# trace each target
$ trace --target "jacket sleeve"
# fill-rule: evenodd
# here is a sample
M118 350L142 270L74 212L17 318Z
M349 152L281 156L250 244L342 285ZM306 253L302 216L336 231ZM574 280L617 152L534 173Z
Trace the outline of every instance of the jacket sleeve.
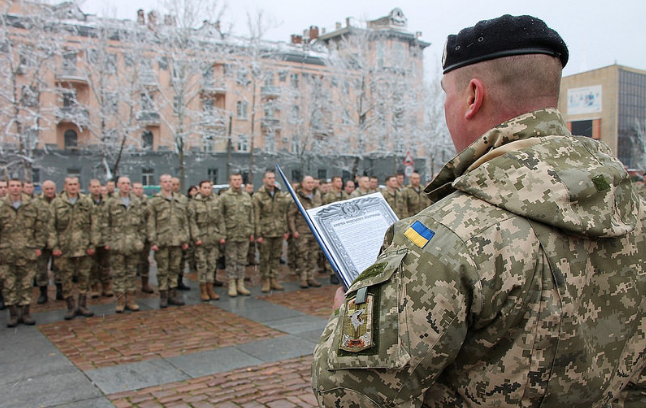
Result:
M103 225L103 219L106 218L102 216L102 210L98 210L94 211L90 211L90 244L88 248L94 251L101 241L101 229ZM89 198L87 200L89 205L92 206L94 205Z
M156 222L156 217L155 198L152 198L149 202L148 207L148 211L146 212L147 218L147 231L148 241L151 246L157 245Z
M260 216L261 202L259 198L259 193L256 193L252 198L253 205L254 219L253 226L254 224L254 236L257 240L258 237L263 237L263 233L261 229L260 220Z
M192 243L196 242L200 239L201 233L198 225L196 221L196 207L197 205L195 200L192 200L188 206L189 218L188 216L189 225L190 239Z
M50 204L50 215L47 229L48 233L47 246L50 250L54 251L59 250L58 233L56 229L56 225L57 213L54 205L55 201Z
M293 201L288 204L287 219L289 233L294 234L292 233L296 232L295 218L298 214L299 210L295 203Z

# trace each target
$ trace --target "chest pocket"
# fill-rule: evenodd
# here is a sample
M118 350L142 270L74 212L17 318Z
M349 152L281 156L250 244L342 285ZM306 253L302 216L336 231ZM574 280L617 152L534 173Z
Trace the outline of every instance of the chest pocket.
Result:
M387 369L404 367L410 360L410 343L407 330L406 313L399 313L406 295L402 282L401 265L407 253L406 248L383 253L374 264L363 272L354 282L347 294L346 301L340 312L340 319L335 330L333 343L328 358L328 369L332 370L369 368L374 369ZM363 335L364 339L358 342L370 340L371 346L362 350L360 346L353 350L356 340ZM371 331L371 336L364 336L366 331ZM364 298L366 306L362 306ZM359 297L360 304L356 304Z

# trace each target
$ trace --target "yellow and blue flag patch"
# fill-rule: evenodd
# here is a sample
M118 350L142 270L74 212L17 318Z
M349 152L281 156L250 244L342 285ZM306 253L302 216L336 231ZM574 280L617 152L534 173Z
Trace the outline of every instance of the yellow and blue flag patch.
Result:
M430 229L423 224L419 221L415 221L405 232L404 235L409 239L416 245L421 248L422 248L432 239L435 234L435 232Z

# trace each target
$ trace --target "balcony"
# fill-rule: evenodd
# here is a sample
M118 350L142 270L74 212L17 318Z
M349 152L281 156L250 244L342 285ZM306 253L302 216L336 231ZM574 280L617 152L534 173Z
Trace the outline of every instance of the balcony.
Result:
M138 77L140 85L149 88L157 88L158 86L158 82L156 73L153 71L145 70L140 72Z
M56 108L55 115L58 123L70 123L74 124L80 128L88 126L90 121L89 114L87 109L76 106L67 106L69 107Z
M202 95L209 95L226 94L226 85L222 82L210 81L204 80L202 87Z
M59 83L82 85L87 86L88 84L88 80L86 76L81 72L80 72L75 68L68 67L61 70L56 75L56 81Z
M280 87L274 86L265 86L261 87L261 96L267 98L275 98L280 96Z
M228 119L228 116L218 114L214 113L204 113L200 122L201 126L205 128L216 129L222 129L226 128L227 123Z
M261 121L261 127L266 130L271 131L280 130L281 128L281 124L279 119L269 118L262 118Z
M137 120L145 126L160 126L160 116L158 112L152 111L141 111L137 113Z

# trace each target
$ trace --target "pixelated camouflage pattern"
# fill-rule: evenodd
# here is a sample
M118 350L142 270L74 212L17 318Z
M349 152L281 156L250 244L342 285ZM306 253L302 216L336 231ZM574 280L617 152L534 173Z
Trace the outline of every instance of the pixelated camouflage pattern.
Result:
M100 201L95 201L92 195L88 195L88 197L92 203L100 226L99 231L100 232L99 239L96 246L105 246L106 242L104 234L104 229L106 224L106 220L107 214L106 215L107 207L107 203L109 199L115 197L114 194L111 198L104 199L102 195L99 200ZM118 192L116 196L118 198Z
M398 218L401 219L408 217L408 214L406 210L404 199L402 192L396 190L392 192L385 188L381 190L381 193L384 198Z
M148 241L153 245L160 247L178 247L188 243L190 238L189 223L189 214L188 201L182 198L182 196L176 193L172 194L172 200L166 199L161 192L154 195L149 201L147 208L148 213L147 228Z
M104 215L105 219L105 244L109 247L111 252L118 253L122 255L129 255L139 253L144 249L144 243L146 239L146 227L145 210L140 201L134 194L129 194L130 203L126 208L120 196L108 199L105 205L105 211Z
M79 194L76 204L72 204L69 200L67 193L63 192L52 201L49 225L48 229L49 235L48 242L48 246L52 251L61 250L63 257L77 257L86 256L88 249L95 250L100 238L100 224L93 204L90 198L84 194Z
M250 195L241 189L236 191L232 187L223 193L220 197L220 206L226 225L226 241L248 241L250 237L254 234L254 217L252 200Z
M402 194L404 202L404 206L407 216L412 216L417 214L430 205L431 203L421 186L416 189L412 185L408 185L403 189Z
M225 237L226 226L220 208L220 204L218 196L214 195L207 197L198 194L190 201L189 206L191 210L192 217L190 225L191 227L191 238L193 242L202 241L202 245L208 247L219 246L219 241Z
M646 363L646 286L644 221L646 217L644 202L638 199L620 162L610 156L608 147L588 138L571 136L560 114L553 108L522 115L493 128L451 161L426 190L435 203L416 216L394 224L385 235L385 247L376 264L359 277L348 290L349 298L362 286L375 296L375 347L356 354L339 350L340 324L346 310L343 306L332 316L316 348L311 380L319 405L327 407L629 407L646 406L646 379L643 374ZM436 234L422 249L402 234L417 219Z
M289 207L287 219L288 223L289 231L292 234L297 231L301 234L312 234L305 220L293 200L292 200ZM315 190L312 194L312 198L307 197L304 193L302 189L297 189L296 193L302 206L306 210L318 207L322 205L321 197L319 192Z
M25 194L21 194L21 205L17 210L13 207L9 195L0 200L0 263L20 264L33 263L35 269L37 257L36 251L45 248L47 237L46 223L49 213L33 199Z
M275 188L273 196L269 193L264 184L253 196L255 223L255 233L256 237L280 237L288 232L287 221L287 213L289 206L292 201L288 193L283 193L279 190Z

